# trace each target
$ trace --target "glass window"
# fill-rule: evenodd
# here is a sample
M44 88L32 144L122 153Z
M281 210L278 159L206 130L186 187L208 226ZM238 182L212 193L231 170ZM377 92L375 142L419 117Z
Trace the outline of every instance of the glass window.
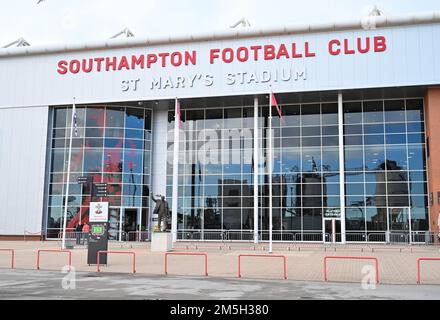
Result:
M122 164L123 154L121 149L108 149L104 150L104 171L107 172L122 172Z
M147 109L145 111L145 124L144 129L148 131L151 131L152 129L152 111Z
M319 137L310 137L308 138L302 138L302 146L305 147L321 146L321 138Z
M323 137L322 140L322 145L325 146L338 146L339 144L339 137L337 136L330 136L328 137Z
M338 124L338 104L336 103L323 103L321 107L322 109L322 124L328 125L333 124Z
M365 154L365 164L366 170L376 170L382 166L384 166L383 165L385 161L385 151L384 146L380 145L376 145L378 146L366 146L364 150Z
M65 108L56 108L54 112L54 128L63 128L67 127L67 124L66 120L67 116L67 109Z
M408 149L408 153L409 167L410 170L425 170L426 168L426 164L425 149L424 145L410 145Z
M285 121L285 125L288 126L300 126L300 117L301 107L298 105L285 105L287 106L283 106L283 116Z
M406 144L406 135L404 134L387 134L386 137L386 143L389 144Z
M88 128L93 127L103 128L105 125L105 108L103 107L89 107L88 109L87 107L86 118L86 125Z
M304 126L320 126L321 124L320 104L307 104L301 106L301 113L302 111L301 120L301 125Z
M240 230L241 228L241 210L239 209L223 209L223 228L227 230Z
M86 128L85 135L87 137L98 138L103 137L104 130L102 129L104 128Z
M144 131L142 130L138 130L126 129L125 132L125 138L128 139L143 139L143 135Z
M144 114L143 109L131 108L127 108L126 111L126 115L125 122L126 128L137 129L144 129Z
M363 136L361 135L352 135L350 136L346 136L344 137L345 145L363 145Z
M364 185L363 183L347 183L345 187L346 191L345 191L347 196L358 195L363 195L365 194Z
M299 127L282 127L281 130L282 130L281 135L282 133L282 137L299 137L300 135L301 128Z
M364 137L365 145L383 145L384 143L384 136L382 135L365 135Z
M339 169L339 149L337 148L323 148L322 153L322 163L323 171L338 171Z
M364 101L363 104L363 117L364 123L373 123L382 122L384 121L383 106L383 101Z
M305 172L312 172L321 171L321 152L320 148L303 148L302 155L302 171Z
M407 129L408 133L415 132L424 132L425 128L424 127L424 123L422 122L410 122L412 123L407 123Z
M387 229L387 208L367 208L366 211L367 230L370 231L386 231ZM370 237L371 241L374 241L374 237ZM385 241L383 240L385 239L381 240L379 241Z
M364 127L364 134L383 134L384 132L384 125L382 124L365 124Z
M202 130L204 127L204 118L205 118L204 114L204 110L187 110L186 113L186 124L185 128L188 130Z
M103 150L101 149L85 149L84 154L84 169L83 167L84 172L101 172L102 170L102 164Z
M360 102L348 102L350 103L345 103L343 104L344 112L344 123L347 124L351 124L362 123L362 103Z
M302 130L302 135L305 136L320 136L321 134L321 128L318 126L314 126L316 127L303 127Z
M348 171L363 171L364 169L364 161L363 148L361 147L346 147L345 150L345 170Z
M106 110L106 126L108 127L112 127L123 128L124 126L124 108L122 107L108 107Z
M225 121L224 124L225 128L242 128L242 121L241 108L227 108L225 109L224 110L224 117Z
M64 158L65 150L63 149L57 149L52 151L51 171L52 172L63 172L64 168Z
M206 112L205 128L208 129L222 129L223 127L223 110L221 109L207 109Z
M339 130L337 126L323 126L322 129L322 135L333 135L337 136L339 133L338 129Z
M418 134L408 134L408 143L411 144L421 144L425 142L425 138L424 134L420 133L416 133Z
M388 124L388 122L385 126L387 135L388 134L399 133L406 133L406 124L404 123L396 123Z
M362 207L358 207L360 208L347 208L346 211L346 230L349 231L356 231L365 230L365 221L366 209Z
M406 145L401 146L399 145L391 145L386 147L386 164L385 164L388 170L403 170L407 168L408 166L407 156Z
M359 135L363 134L363 126L361 125L344 125L344 134L347 135Z
M299 138L283 138L282 141L282 148L300 147L301 143L301 139Z
M424 105L423 99L407 99L406 102L407 117L407 121L424 121L424 112L423 103Z
M403 100L385 100L385 121L388 122L398 122L405 121L405 101Z

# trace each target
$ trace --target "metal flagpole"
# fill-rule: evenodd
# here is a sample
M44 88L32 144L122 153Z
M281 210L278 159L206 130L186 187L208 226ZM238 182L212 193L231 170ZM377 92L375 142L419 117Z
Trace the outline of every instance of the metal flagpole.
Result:
M68 160L67 163L67 171L66 188L65 203L63 219L63 224L62 245L62 250L66 249L65 243L66 237L67 220L68 200L69 193L70 175L71 160L72 142L73 137L74 125L76 111L75 100L75 96L73 99L73 105L71 119L71 126L69 142Z
M172 199L172 227L171 225L172 233L172 239L175 243L177 239L177 222L178 216L177 212L178 208L178 176L179 154L179 137L180 123L179 106L179 102L177 98L175 100L175 112L174 135L174 140L173 163L173 176Z
M273 154L272 131L272 92L271 90L269 97L270 102L269 105L269 157L268 162L269 184L269 253L273 253L272 247L273 243L272 238L273 222L272 224L273 212L273 201L272 196L273 198L272 175L272 168Z
M257 96L254 100L254 154L253 158L254 182L254 244L258 244L259 240L258 237L259 233L258 229L259 225L259 221L258 216L259 218L258 196L259 196L258 192L259 184L258 185L259 179L259 155L260 149L259 151L258 124L259 117L258 112L258 100Z

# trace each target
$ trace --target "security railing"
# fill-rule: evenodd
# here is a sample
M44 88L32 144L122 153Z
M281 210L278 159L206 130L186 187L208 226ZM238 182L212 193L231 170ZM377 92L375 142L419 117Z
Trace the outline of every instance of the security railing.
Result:
M188 229L184 229L182 230L178 230L177 235L177 239L180 241L198 241L235 242L233 241L242 242L251 242L254 240L254 236L253 231L247 230L210 230Z
M316 231L286 230L281 231L277 230L272 232L272 241L277 242L308 243L341 243L345 237L346 243L373 243L396 244L415 244L432 245L439 242L438 238L438 234L426 231L414 231L410 233L406 231L391 231L348 231L344 233L339 233L333 234ZM189 229L186 229L177 231L177 241L216 242L254 242L254 237L253 230L211 230ZM258 242L268 242L270 234L268 230L260 230L258 236Z
M146 242L150 241L150 232L148 231L131 231L127 233L127 241L132 242Z
M109 233L108 237L110 241L127 242L129 237L128 233L123 231L119 231L114 229L110 229L112 230L109 230Z
M367 233L361 232L353 232L350 231L346 232L346 242L350 242L357 243L367 242L368 237Z
M66 243L71 245L72 246L76 245L79 246L83 246L88 245L89 234L88 233L72 231L68 231L67 233L66 231L65 237ZM58 235L58 241L62 241L63 235L61 231Z
M422 231L414 231L412 232L411 233L411 243L417 245L433 245L437 243L438 244L440 239L439 238L439 234L435 233L436 232Z

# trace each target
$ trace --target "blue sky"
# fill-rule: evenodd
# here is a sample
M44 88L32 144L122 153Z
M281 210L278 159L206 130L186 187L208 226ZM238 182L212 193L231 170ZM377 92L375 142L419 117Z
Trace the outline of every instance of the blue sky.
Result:
M137 37L147 37L151 35L190 34L213 31L226 30L243 16L247 17L253 28L263 28L305 23L328 22L351 19L361 19L375 4L388 15L397 15L440 10L440 1L436 0L312 0L305 1L289 0L122 0L45 0L37 5L37 0L0 0L0 47L22 36L33 45L42 45L58 43L73 43L107 39L127 26Z

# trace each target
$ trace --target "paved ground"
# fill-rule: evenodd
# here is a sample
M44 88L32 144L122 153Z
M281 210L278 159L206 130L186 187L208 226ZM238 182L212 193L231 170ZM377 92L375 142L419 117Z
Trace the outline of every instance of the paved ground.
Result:
M10 260L8 252L0 252L0 298L55 298L60 297L86 299L90 297L96 298L173 299L299 299L303 298L322 299L342 298L397 299L440 299L440 261L422 262L422 286L417 286L417 258L422 257L440 258L439 247L418 247L367 245L326 246L320 244L275 244L273 253L286 256L288 281L283 281L283 261L279 258L242 257L242 279L237 279L238 254L267 254L267 245L207 243L179 243L174 249L178 252L205 252L208 256L208 278L203 277L203 256L169 256L168 277L164 277L164 253L151 253L147 243L110 243L110 250L128 250L136 253L136 275L132 275L131 257L126 255L109 255L109 266L103 266L99 275L95 266L86 265L87 251L83 246L72 250L72 262L77 274L77 290L71 291L62 289L61 280L65 275L60 272L67 263L67 253L41 252L41 271L36 271L37 249L59 249L58 242L0 242L0 248L15 248L15 271L7 270ZM323 282L323 260L324 256L376 257L379 261L379 285L376 290L362 290L361 282L375 282L374 262L366 260L329 260L327 268L330 283Z
M255 300L265 300L278 299L282 300L311 299L414 299L421 300L440 299L440 286L386 285L381 285L374 289L365 290L358 284L324 283L311 283L276 280L256 280L208 277L210 278L192 277L174 277L116 274L76 273L76 288L68 290L63 289L63 279L66 275L58 272L17 270L13 271L5 270L0 270L0 299L145 299L210 300L248 299ZM64 280L64 285L73 283Z

